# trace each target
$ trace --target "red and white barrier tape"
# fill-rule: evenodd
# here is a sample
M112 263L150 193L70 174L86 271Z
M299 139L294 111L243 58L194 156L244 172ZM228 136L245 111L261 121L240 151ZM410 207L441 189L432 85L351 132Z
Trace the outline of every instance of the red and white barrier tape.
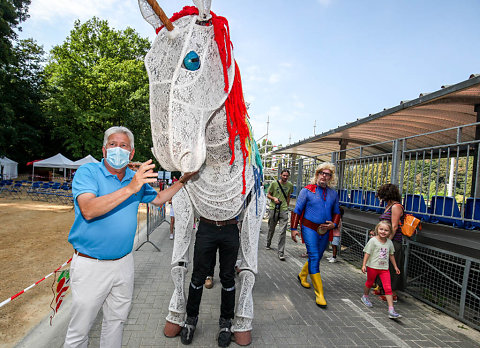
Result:
M62 268L71 262L72 258L70 258L70 259L55 270L41 279L36 282L13 296L0 303L0 308L25 292L29 290L44 280L49 277Z

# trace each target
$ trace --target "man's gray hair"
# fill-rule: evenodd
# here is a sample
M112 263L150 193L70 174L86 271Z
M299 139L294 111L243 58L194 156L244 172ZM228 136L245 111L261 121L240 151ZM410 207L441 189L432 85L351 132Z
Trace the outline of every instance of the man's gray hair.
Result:
M104 136L103 146L105 147L108 141L109 136L113 135L111 134L123 133L127 135L129 139L131 148L134 149L134 136L132 132L127 128L122 126L113 126L106 130Z

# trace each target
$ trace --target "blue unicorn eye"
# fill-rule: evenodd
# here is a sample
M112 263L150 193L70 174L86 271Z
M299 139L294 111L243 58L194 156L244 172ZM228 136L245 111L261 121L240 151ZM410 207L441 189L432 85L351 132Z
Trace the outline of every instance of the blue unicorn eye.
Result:
M200 59L198 55L195 51L189 51L191 52L187 53L183 61L183 65L187 70L194 71L198 70L200 67Z

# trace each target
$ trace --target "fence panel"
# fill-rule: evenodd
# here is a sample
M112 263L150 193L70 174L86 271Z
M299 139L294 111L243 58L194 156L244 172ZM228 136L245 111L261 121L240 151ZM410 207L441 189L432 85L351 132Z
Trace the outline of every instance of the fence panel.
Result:
M363 249L366 244L368 237L369 229L352 224L343 222L342 225L341 248L341 257L345 260L353 264L358 267L362 267L363 255Z
M467 257L412 241L407 241L406 264L407 292L422 301L480 330L480 260Z
M150 239L150 234L167 219L164 217L166 216L165 211L165 204L159 207L156 206L148 202L147 207L147 229L146 233L147 239L142 244L138 246L136 250L139 250L143 245L147 243L152 244L159 252L160 250Z

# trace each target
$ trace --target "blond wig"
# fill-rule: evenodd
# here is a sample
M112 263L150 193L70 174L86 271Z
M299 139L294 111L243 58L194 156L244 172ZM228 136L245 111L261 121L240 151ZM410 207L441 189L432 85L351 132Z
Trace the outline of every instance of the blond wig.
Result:
M310 183L316 185L319 173L325 169L327 169L331 171L332 175L330 179L327 183L328 187L336 186L337 182L336 169L334 164L330 162L324 162L318 166L315 172L315 174L312 178Z

